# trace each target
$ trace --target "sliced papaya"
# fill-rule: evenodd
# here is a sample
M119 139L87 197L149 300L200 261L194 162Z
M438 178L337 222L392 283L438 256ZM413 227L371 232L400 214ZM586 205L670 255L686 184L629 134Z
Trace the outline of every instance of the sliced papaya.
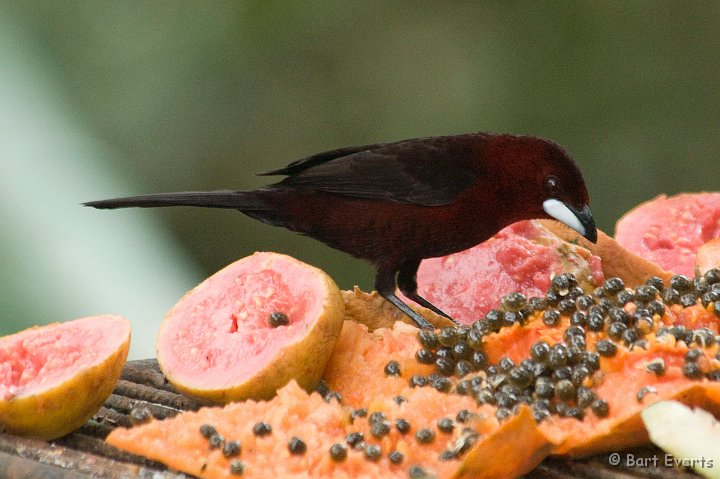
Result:
M458 421L464 417L480 417L488 420L474 426L482 441L469 449L452 477L492 478L497 477L515 477L534 468L553 448L545 434L538 429L529 408L521 408L518 414L496 429L496 409L488 405L479 406L470 395L452 394L458 383L454 380L443 381L435 371L435 366L419 363L416 357L419 330L413 326L398 322L391 328L379 328L369 332L365 325L348 320L344 326L335 351L329 362L323 378L329 388L339 394L344 404L357 408L366 408L370 413L391 400L407 405L404 417L414 417L419 413L424 420L438 421L444 418L455 418L457 428L461 425ZM432 395L439 403L425 399L425 395ZM346 364L354 364L351 369Z
M434 365L420 364L415 357L418 346L416 338L417 328L399 321L391 328L379 328L370 332L365 325L349 320L345 322L334 352L330 358L323 375L323 379L331 391L339 392L345 405L353 407L366 407L368 403L378 398L399 396L409 385L409 378L415 375L425 377L435 371ZM390 360L394 362L395 372L385 372Z
M613 451L648 443L648 437L640 415L647 406L661 400L674 399L692 407L701 406L720 415L720 383L706 379L691 380L682 373L688 350L687 346L679 346L672 341L657 341L652 337L647 350L639 348L630 351L620 347L615 357L602 359L601 372L594 379L593 390L597 396L607 401L611 411L605 419L589 413L582 421L551 416L541 424L541 429L558 444L553 453L577 456ZM717 354L717 347L706 352L707 366L716 370L720 365L709 358ZM647 367L655 364L664 364L665 372L659 376Z
M545 434L538 428L528 407L521 407L518 413L500 426L497 431L490 435L482 443L470 450L456 473L455 478L463 477L479 479L484 478L513 478L530 471L543 461L552 450L553 445Z
M456 395L470 395L480 404L492 404L500 418L506 418L523 403L530 404L544 434L555 444L553 454L583 456L647 443L648 439L639 414L649 404L670 397L720 414L720 357L718 353L718 324L720 313L706 292L720 290L720 280L713 271L693 282L682 276L674 276L665 284L656 276L634 290L628 289L620 278L610 278L590 295L575 289L572 275L560 275L552 280L549 292L538 301L515 298L515 309L495 309L470 326L438 330L433 333L417 331L414 346L410 337L413 328L397 325L391 330L376 329L371 336L361 334L364 327L345 325L339 344L343 346L330 361L324 377L327 383L352 404L361 404L380 394L399 394L406 381L419 387L432 387L449 392L448 401L453 402ZM390 360L396 362L402 377L389 377L383 373ZM556 393L561 379L571 392ZM349 372L344 366L349 360L358 365ZM361 310L360 296L355 295L355 310ZM672 291L675 286L683 291L682 298Z
M167 379L180 391L202 400L219 403L248 398L271 398L277 389L294 379L302 387L310 390L317 385L342 327L344 304L340 291L330 277L320 270L288 256L275 253L256 253L231 264L213 275L189 292L168 312L161 327L157 343L157 360Z
M48 440L68 434L81 426L96 412L111 393L119 378L127 357L131 330L130 322L120 316L93 316L72 321L31 328L18 333L0 338L0 426L6 432Z
M398 402L390 398L379 398L363 416L354 415L335 400L326 401L317 393L308 394L292 380L272 400L256 402L251 400L185 413L163 421L155 420L132 429L116 428L106 441L119 448L162 462L172 468L203 478L247 477L252 478L282 477L345 478L405 478L409 477L468 478L492 477L501 479L515 477L533 468L543 455L536 452L548 450L548 442L539 431L527 410L512 421L499 425L496 420L475 415L459 423L452 421L452 428L438 428L437 414L449 416L455 411L446 401L446 395L425 387L408 391L405 401ZM511 437L515 448L506 448L508 455L502 458L504 468L491 469L484 461L493 459L487 446L502 444ZM468 398L461 398L469 408L475 402ZM460 460L467 453L468 460Z

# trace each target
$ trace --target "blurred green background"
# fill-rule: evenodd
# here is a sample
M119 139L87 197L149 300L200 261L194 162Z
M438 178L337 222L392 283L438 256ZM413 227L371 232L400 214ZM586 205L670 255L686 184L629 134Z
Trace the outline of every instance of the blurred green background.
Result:
M311 2L168 2L0 1L0 314L3 334L31 325L104 312L124 314L134 322L133 358L152 356L154 339L162 316L186 290L225 264L259 249L288 253L327 270L343 288L372 285L369 266L297 234L263 225L233 211L188 209L97 211L80 207L82 201L147 192L256 187L268 181L253 174L326 149L421 136L483 131L535 134L557 141L571 153L584 171L597 224L609 233L625 210L660 193L718 189L720 135L720 4L716 2L359 2L355 1Z

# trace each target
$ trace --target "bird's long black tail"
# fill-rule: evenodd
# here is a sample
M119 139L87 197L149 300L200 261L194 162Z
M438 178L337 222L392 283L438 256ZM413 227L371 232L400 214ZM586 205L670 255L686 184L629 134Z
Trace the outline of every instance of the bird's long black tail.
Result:
M184 192L152 194L95 201L83 203L83 205L101 209L110 209L134 207L146 208L151 207L186 206L237 209L245 212L262 211L267 207L257 191L245 191L219 190L206 192Z

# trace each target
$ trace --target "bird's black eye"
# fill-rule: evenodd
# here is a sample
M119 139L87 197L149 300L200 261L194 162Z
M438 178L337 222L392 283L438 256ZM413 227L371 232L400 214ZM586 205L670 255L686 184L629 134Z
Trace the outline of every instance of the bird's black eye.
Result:
M545 179L544 185L545 193L549 196L553 197L558 195L562 189L559 179L552 175L548 175Z

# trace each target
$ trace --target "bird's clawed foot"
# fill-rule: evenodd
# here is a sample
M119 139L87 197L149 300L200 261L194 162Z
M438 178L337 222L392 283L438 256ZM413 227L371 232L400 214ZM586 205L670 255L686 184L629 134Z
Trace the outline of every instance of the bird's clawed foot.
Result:
M402 264L398 271L397 280L398 287L405 296L421 306L431 310L433 312L450 320L457 325L460 324L446 313L418 294L417 290L418 286L416 277L418 269L420 265L420 260L411 260Z
M380 291L379 291L382 296L389 301L399 309L405 314L411 318L421 329L435 329L434 326L418 313L412 309L398 297L393 292L386 294Z
M379 271L376 277L375 288L378 293L394 305L413 320L421 329L434 329L434 326L418 313L412 309L395 294L396 287L407 297L421 306L429 309L435 313L444 317L459 325L458 322L417 293L417 289L416 274L420 261L413 261L404 264L398 271L396 286L395 275L395 271Z
M457 325L461 325L458 321L454 319L446 313L438 308L423 297L419 295L416 291L405 291L401 290L404 295L419 305L431 310L435 313L448 319Z

